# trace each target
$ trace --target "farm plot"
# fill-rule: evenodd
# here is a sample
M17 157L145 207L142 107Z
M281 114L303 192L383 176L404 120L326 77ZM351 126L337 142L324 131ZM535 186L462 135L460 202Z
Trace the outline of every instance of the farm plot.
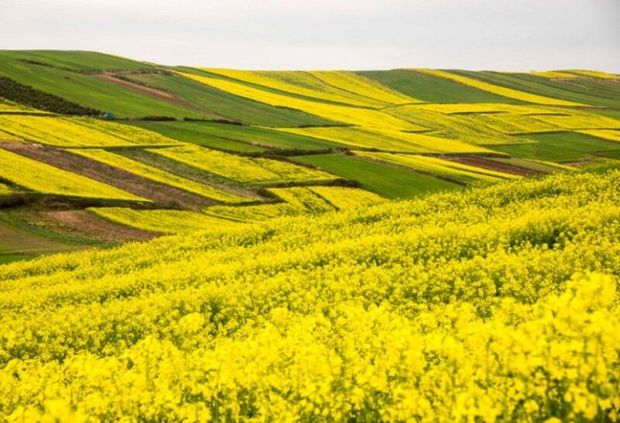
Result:
M288 71L284 72L272 71L248 71L221 69L203 69L204 71L276 91L316 100L362 107L378 108L393 103L414 102L418 101L396 93L390 93L387 89L382 90L376 85L362 77L352 74L343 73L326 76L327 72L314 72Z
M495 103L522 104L517 100L500 96L446 79L409 69L397 69L386 71L360 71L355 73L378 82L383 86L428 103Z
M412 131L418 131L426 129L394 117L380 111L356 107L326 103L299 98L259 88L242 83L218 78L186 73L182 73L184 76L239 96L274 106L291 108L299 110L336 122L380 129L386 129Z
M486 127L498 132L510 135L558 131L560 128L552 123L541 120L533 116L511 113L505 113L484 114L471 114L461 117L472 122L479 127Z
M577 132L580 133L611 141L616 141L620 142L620 130L582 130Z
M167 136L206 147L215 149L246 153L258 153L267 151L272 149L305 151L320 150L342 147L342 145L332 142L279 131L274 129L263 127L245 126L206 122L142 122L138 124L145 128L159 132Z
M87 210L98 216L113 222L131 227L136 229L163 234L184 233L205 230L215 231L224 228L228 228L236 224L235 223L224 219L219 219L199 212L179 210L158 209L156 210L138 210L129 208L117 207L100 207L96 208L90 208Z
M618 143L613 141L608 141L588 135L575 132L556 132L547 134L527 134L528 139L534 141L529 143L501 146L494 146L496 150L504 152L514 157L523 159L534 160L540 160L554 162L566 162L579 161L599 152L618 150Z
M489 152L490 150L455 139L450 139L424 134L383 130L382 131L355 127L323 127L319 128L282 128L281 131L324 139L351 147L370 149L376 149L400 152L417 152L474 153Z
M358 182L362 188L387 198L396 199L409 198L432 192L459 189L461 186L430 175L418 173L402 167L341 154L326 154L324 155L311 155L294 157L293 160L301 163L308 164L342 177Z
M263 204L237 207L231 206L215 206L205 209L204 212L208 215L240 222L255 222L278 217L293 216L304 213L309 214L316 214L336 210L336 207L319 194L306 187L294 187L290 188L286 188L268 189L271 193L283 201L278 203Z
M83 119L24 115L0 115L0 137L27 141L61 147L118 147L139 146L141 141L150 146L161 144L177 144L177 142L168 139L164 139L159 134L128 127L126 135L122 136L117 135L124 131L125 125ZM110 132L111 127L119 127Z
M449 115L423 107L414 105L391 108L384 110L388 113L401 119L406 120L414 124L428 128L430 132L424 133L427 135L456 140L470 144L482 146L484 145L507 144L523 142L520 138L513 137L469 119L469 115Z
M0 195L4 195L13 193L14 191L14 190L5 184L4 185L1 181L0 184Z
M506 97L530 103L546 105L561 106L583 106L583 104L570 101L557 99L553 98L517 90L489 83L455 73L441 70L423 69L416 69L417 71L451 80L459 83Z
M308 189L318 194L338 209L352 209L362 206L384 202L385 199L371 192L362 189L345 187L329 186L316 186L314 187L308 187Z
M73 153L122 169L133 174L177 188L211 199L218 201L230 203L238 203L248 200L241 197L227 192L220 189L193 181L141 162L118 154L101 149L73 149Z
M297 182L309 183L330 181L336 179L333 175L287 162L262 158L244 157L207 149L196 146L179 147L149 150L150 152L206 171L237 182L253 184L273 184Z
M507 179L513 178L513 175L459 163L434 157L404 154L379 153L369 152L355 152L357 156L390 163L410 168L428 174L445 177L463 183L492 183Z
M148 200L94 180L46 164L5 150L0 147L0 177L22 187L36 192L66 196L123 200L144 201Z
M538 120L555 126L562 129L574 130L591 129L620 129L620 120L615 119L608 117L592 114L572 112L568 115L543 115L534 117Z

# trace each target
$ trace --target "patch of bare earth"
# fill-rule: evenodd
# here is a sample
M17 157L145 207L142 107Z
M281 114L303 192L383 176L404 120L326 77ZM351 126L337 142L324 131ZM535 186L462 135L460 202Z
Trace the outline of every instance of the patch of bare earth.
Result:
M113 83L129 89L133 91L148 95L157 98L170 101L171 100L175 100L177 99L175 95L171 93L161 90L143 85L130 81L126 79L120 78L111 73L102 73L97 76L102 79Z
M492 159L478 156L444 156L441 158L448 160L490 170L516 175L523 176L533 176L544 175L544 173L540 171L497 161Z
M104 183L118 188L135 195L151 200L156 207L171 208L179 208L197 210L205 206L217 203L216 201L161 183L136 175L125 170L104 164L89 158L74 154L65 149L32 143L8 142L0 142L0 147L42 162Z
M157 234L128 227L103 219L85 210L63 210L61 211L43 211L38 213L38 217L56 229L61 231L84 236L111 243L118 243L130 241L144 241L152 239L158 236Z

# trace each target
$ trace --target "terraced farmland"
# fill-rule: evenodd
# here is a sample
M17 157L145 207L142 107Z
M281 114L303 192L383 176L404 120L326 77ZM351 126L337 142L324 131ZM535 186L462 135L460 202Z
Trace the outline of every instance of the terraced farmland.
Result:
M381 71L257 71L163 66L92 52L0 51L0 422L9 421L318 421L452 421L613 422L620 417L620 189L620 76L585 70L512 73L416 69Z
M92 52L0 51L0 159L0 204L4 213L22 222L9 231L14 239L23 231L63 250L68 239L71 248L107 244L116 236L105 236L106 230L118 234L119 241L238 225L280 217L331 212L343 209L360 208L389 199L404 199L441 191L456 191L524 176L537 176L615 162L620 156L620 94L618 76L592 71L574 70L526 73L470 72L454 70L401 69L388 71L258 71L162 66ZM7 246L0 248L5 257L31 257Z

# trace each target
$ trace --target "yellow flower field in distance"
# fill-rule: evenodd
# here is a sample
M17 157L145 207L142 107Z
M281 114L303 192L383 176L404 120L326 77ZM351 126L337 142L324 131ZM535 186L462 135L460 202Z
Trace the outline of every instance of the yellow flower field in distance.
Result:
M285 95L257 88L237 82L205 76L179 72L183 76L238 96L275 106L292 108L337 122L373 128L415 131L424 129L377 110L317 102Z
M336 179L335 177L327 173L282 161L262 158L244 157L191 145L181 147L154 149L149 151L155 154L160 155L235 181L251 183L271 183L297 181L314 182Z
M352 74L348 76L345 74L340 76L336 75L333 80L329 80L314 72L290 71L283 72L275 71L251 71L227 69L213 69L205 68L202 70L218 75L223 76L247 83L279 91L280 93L297 95L320 101L325 101L360 107L380 108L392 103L413 102L417 101L387 90L382 90L370 81Z
M101 149L90 149L72 149L73 153L122 169L128 172L190 192L219 201L233 203L248 201L242 197L211 186L199 183L163 170L112 152Z
M416 69L416 71L422 72L431 75L447 79L475 88L495 94L535 104L559 106L583 106L583 104L574 102L546 97L488 83L447 71L430 69Z
M579 133L583 133L589 135L590 135L607 140L620 142L620 130L580 130Z
M222 219L219 219L197 212L182 210L169 210L165 209L143 210L119 207L97 207L88 209L91 213L116 223L142 230L151 232L168 234L183 233L189 233L204 230L217 230L234 225L235 223Z
M41 193L69 196L123 200L143 201L147 203L148 200L86 177L60 169L0 148L0 178L10 181L26 189Z
M388 104L403 104L418 103L422 101L411 97L390 89L362 76L346 71L311 71L310 74L328 84L336 87L345 91L365 96L365 97L382 101Z
M476 153L489 152L490 150L483 147L470 144L454 139L443 138L423 133L414 133L391 131L387 130L377 131L370 129L354 127L316 127L314 128L279 128L280 131L303 135L336 142L349 147L376 149L390 151L420 153L427 152L459 152Z
M463 179L467 181L491 183L506 179L512 179L517 177L511 174L482 168L456 162L439 158L426 156L406 154L378 153L357 151L354 155L395 164L407 167L434 175L438 175Z
M316 186L310 187L308 189L318 194L338 209L343 210L384 202L385 199L371 192L362 189L345 187L331 186Z
M135 146L136 144L129 140L79 123L83 120L71 118L47 116L15 115L0 115L0 130L11 135L13 139L18 139L61 147L106 147Z
M586 70L571 70L570 73L582 76L597 78L601 79L620 80L620 75L600 71Z

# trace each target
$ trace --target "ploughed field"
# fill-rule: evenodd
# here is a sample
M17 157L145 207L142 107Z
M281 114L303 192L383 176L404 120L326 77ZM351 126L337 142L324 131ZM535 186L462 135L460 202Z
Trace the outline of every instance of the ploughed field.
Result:
M157 65L93 52L0 51L0 421L610 421L620 420L620 76L585 70L513 73L417 69L378 71L250 71Z

